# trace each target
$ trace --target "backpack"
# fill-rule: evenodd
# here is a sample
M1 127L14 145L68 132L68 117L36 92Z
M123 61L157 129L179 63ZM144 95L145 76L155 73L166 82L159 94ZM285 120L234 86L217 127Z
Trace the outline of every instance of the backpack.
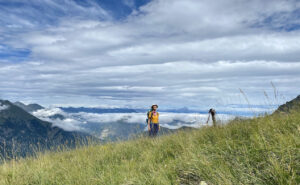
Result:
M148 124L149 116L149 115L152 110L148 110L147 114L146 123L147 124Z

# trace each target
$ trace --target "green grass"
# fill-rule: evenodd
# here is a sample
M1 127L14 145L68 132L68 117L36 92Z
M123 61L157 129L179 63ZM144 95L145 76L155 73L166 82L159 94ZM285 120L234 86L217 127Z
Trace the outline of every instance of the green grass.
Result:
M275 115L243 121L239 120L233 121L227 125L214 128L208 127L190 131L181 131L172 135L164 136L155 139L141 138L124 142L106 144L101 146L86 146L72 151L52 152L41 154L34 158L21 159L17 161L10 161L0 166L0 184L73 184L106 184L135 184L139 185L146 184L152 185L171 184L199 184L202 180L209 184L268 184L272 185L277 184L287 185L292 184L300 184L300 155L299 151L300 137L300 113L285 115Z

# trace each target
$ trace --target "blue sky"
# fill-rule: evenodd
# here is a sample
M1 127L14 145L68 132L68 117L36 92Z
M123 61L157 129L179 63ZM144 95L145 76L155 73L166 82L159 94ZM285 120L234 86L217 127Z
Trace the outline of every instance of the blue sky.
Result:
M278 104L295 97L300 93L300 2L296 0L242 1L230 0L226 1L190 0L87 0L83 1L73 0L36 0L28 1L14 0L8 1L0 0L0 98L14 101L37 102L44 105L109 106L146 107L155 102L165 108L188 107L200 108L207 107L222 107L229 104L243 104L247 103L240 89L245 93L251 104ZM276 86L276 97L271 82Z
M108 19L111 21L124 21L133 11L138 11L140 7L147 4L151 0L98 0L94 1L84 0L74 0L71 8L68 1L55 1L48 3L52 1L31 1L35 3L20 1L0 1L0 9L3 16L0 22L3 28L7 27L11 29L3 29L4 34L8 34L10 36L14 36L9 34L14 31L17 34L28 31L34 30L34 28L38 30L52 26L57 26L62 18L75 17L79 19L105 20ZM12 48L8 45L5 45L5 35L1 37L4 41L0 48L3 48L0 52L0 59L9 60L13 62L17 62L22 61L29 57L30 57L30 49L26 48ZM17 19L21 17L30 24L26 30L24 30L24 25L20 24L16 24L9 19ZM92 9L96 6L99 6L99 12L91 13L87 11L81 11L76 8L72 9L72 6L77 6L83 9Z

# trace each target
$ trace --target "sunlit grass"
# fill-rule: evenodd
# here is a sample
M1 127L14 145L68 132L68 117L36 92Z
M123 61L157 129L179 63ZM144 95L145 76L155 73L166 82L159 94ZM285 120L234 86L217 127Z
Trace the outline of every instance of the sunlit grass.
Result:
M202 180L209 184L283 184L300 184L300 156L299 149L300 139L299 135L300 123L300 113L292 113L288 115L275 115L245 120L235 120L226 125L215 127L204 127L198 130L186 131L181 131L177 133L153 139L147 138L139 138L124 142L113 143L97 146L85 146L72 151L48 152L29 158L9 161L0 166L0 184L117 184L199 184Z

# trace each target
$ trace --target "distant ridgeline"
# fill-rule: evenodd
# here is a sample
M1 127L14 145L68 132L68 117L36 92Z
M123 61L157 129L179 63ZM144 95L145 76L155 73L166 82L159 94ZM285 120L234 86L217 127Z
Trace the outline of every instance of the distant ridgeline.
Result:
M299 96L292 100L278 107L278 109L274 112L277 113L290 113L295 111L299 111L300 109L300 94Z
M6 100L0 100L0 158L9 158L17 156L25 156L32 153L34 151L47 149L54 148L62 144L68 147L73 147L79 143L86 141L88 135L80 133L74 132L68 132L61 129L57 127L53 127L51 123L41 120L32 115L23 109L26 109L31 111L42 108L40 105L34 104L30 105L29 107L23 104L16 105ZM23 105L23 108L18 107Z
M59 108L68 113L77 113L81 112L94 113L126 113L134 113L138 112L134 109L126 108L96 108L78 107L59 107Z
M34 112L41 109L44 109L44 107L40 106L42 105L36 104L30 104L26 105L21 102L15 102L14 104L26 111L29 112Z

